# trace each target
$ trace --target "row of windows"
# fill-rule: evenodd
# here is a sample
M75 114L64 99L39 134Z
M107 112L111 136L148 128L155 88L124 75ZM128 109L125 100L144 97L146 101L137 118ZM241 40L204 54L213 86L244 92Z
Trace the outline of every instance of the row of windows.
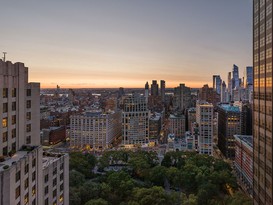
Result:
M3 88L3 98L7 98L8 97L9 89L7 88ZM12 88L11 91L11 93L12 97L16 97L16 88ZM27 89L26 92L26 96L31 96L31 89Z

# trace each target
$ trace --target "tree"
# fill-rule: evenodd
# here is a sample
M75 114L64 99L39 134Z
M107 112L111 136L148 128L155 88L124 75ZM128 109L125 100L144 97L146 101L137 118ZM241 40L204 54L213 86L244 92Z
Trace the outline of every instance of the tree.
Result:
M195 194L190 194L187 198L187 195L183 193L181 194L182 204L180 205L197 205L197 198L198 200L197 196L193 195Z
M89 200L89 201L84 204L86 205L108 205L108 202L106 200L99 198L100 199L95 199Z
M76 187L80 186L84 183L85 179L85 176L81 173L75 170L73 170L69 172L69 185L72 187Z
M96 198L100 197L101 189L101 185L97 183L95 183L91 181L86 181L79 189L82 204L83 204L87 202L92 199L96 199Z
M69 192L69 204L72 205L77 205L81 204L81 201L80 194L77 188L73 187L70 187Z
M155 185L160 186L164 186L165 179L166 181L167 179L167 171L168 169L166 167L162 166L155 166L157 167L153 167L149 172L149 177L148 179Z
M151 188L135 188L132 195L133 199L133 200L130 201L129 204L133 204L133 202L136 202L140 205L161 205L172 204L172 201L168 195L164 190L162 187L155 186Z

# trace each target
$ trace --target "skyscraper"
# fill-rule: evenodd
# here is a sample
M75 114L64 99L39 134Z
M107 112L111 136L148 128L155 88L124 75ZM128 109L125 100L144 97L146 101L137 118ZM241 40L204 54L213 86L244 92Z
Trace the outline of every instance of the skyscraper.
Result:
M228 96L227 90L226 87L225 81L223 81L221 87L221 102L228 102L227 96Z
M36 205L49 204L61 204L65 205L69 204L69 188L68 181L69 171L67 154L52 154L43 157L43 151L40 145L40 83L28 83L28 68L22 63L18 63L4 62L0 59L0 104L3 109L0 108L0 115L2 122L0 125L0 133L2 137L0 139L0 158L1 162L0 169L0 205L5 205L12 204L21 205L32 204ZM44 180L46 175L48 180ZM49 171L50 169L50 175L47 175ZM46 194L45 189L48 191Z
M213 108L213 104L205 102L199 101L197 101L196 108L196 121L198 124L199 131L198 144L198 149L200 154L204 154L213 155Z
M158 96L159 94L157 80L153 80L151 86L151 96Z
M253 125L254 169L253 190L254 188L254 204L256 205L261 204L272 205L273 188L272 179L273 174L272 170L273 166L272 160L273 156L272 143L272 69L272 0L254 0L253 33L253 56L254 74L253 117Z
M148 103L149 93L149 84L150 83L146 82L145 87L145 91L144 95L145 97L146 103Z
M246 83L246 87L250 86L248 85L253 85L253 67L249 66L247 66L246 69L246 75L245 73L246 77L245 75Z
M175 110L182 111L184 112L185 110L186 109L191 107L191 91L189 87L185 86L185 84L180 84L179 86L174 88L174 98L173 102Z
M134 93L132 96L129 96L124 99L124 107L122 113L122 128L123 144L127 145L136 144L141 144L148 143L149 141L149 111L147 107L147 104L144 97Z
M214 91L215 91L219 94L221 94L221 88L222 80L220 76L221 75L213 75L213 87Z
M232 76L232 89L233 89L240 86L239 74L239 70L238 65L237 67L234 63L233 67Z
M165 82L166 81L162 80L160 82L160 93L162 101L163 102L165 102Z

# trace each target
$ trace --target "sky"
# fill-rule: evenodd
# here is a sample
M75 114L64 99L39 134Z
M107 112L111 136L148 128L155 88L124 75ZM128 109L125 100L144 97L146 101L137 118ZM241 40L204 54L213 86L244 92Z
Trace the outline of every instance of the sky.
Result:
M241 78L246 66L252 65L252 0L57 0L23 0L1 1L0 12L1 25L0 34L0 52L7 51L6 59L15 62L23 62L29 69L29 80L33 82L41 82L41 88L47 88L56 87L57 83L62 88L87 88L144 87L146 81L159 80L166 80L166 87L174 87L184 82L187 86L198 88L206 84L212 85L212 75L218 74L226 81L228 72L232 70L233 64L239 65Z

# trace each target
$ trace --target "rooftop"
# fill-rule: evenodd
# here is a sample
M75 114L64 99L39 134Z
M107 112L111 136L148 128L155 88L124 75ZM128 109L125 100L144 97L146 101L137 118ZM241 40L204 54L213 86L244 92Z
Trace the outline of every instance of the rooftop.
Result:
M59 160L59 158L63 156L64 155L66 154L56 153L44 152L43 155L43 169L47 168L49 165Z
M29 152L27 151L17 151L12 157L8 158L6 158L6 160L2 162L0 162L0 172L2 172L4 170L9 168L10 167L14 164L15 164L23 158L28 155ZM4 168L5 166L5 169Z
M240 112L240 108L237 106L235 106L227 104L221 104L220 107L221 108L225 110L227 112L235 112L239 113Z
M234 136L237 141L241 141L247 145L251 148L253 148L253 136L251 135L234 135Z

